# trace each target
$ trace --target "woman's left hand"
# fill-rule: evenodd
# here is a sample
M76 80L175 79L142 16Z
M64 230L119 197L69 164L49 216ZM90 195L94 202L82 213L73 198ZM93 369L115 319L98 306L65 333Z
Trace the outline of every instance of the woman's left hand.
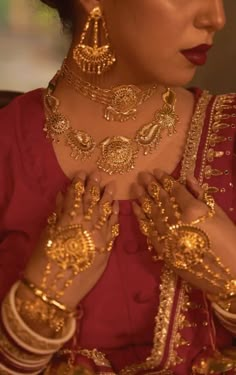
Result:
M160 240L167 235L170 226L175 225L179 222L186 224L190 224L201 217L205 217L209 214L209 209L203 201L204 192L199 185L196 179L192 177L187 179L186 186L180 183L164 172L157 169L153 175L149 173L141 173L139 179L139 184L135 184L134 191L139 203L134 203L133 208L139 222L142 232L147 235L156 253L165 260L163 241ZM206 233L210 240L210 247L216 257L219 257L225 268L229 267L232 275L236 279L236 253L235 249L236 243L236 227L219 206L215 205L215 215L199 222L196 227L201 229ZM205 290L211 293L217 293L217 288L211 286L204 279L200 280L191 273L186 270L182 270L174 269L178 274L192 284ZM147 223L152 223L152 230L148 227Z

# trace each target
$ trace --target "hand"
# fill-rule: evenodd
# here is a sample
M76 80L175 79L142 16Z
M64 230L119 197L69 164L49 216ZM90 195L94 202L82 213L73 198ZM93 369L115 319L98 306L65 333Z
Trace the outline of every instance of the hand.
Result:
M203 230L209 237L211 244L211 250L215 253L215 258L219 257L223 265L230 268L232 274L234 278L236 274L236 255L235 251L236 235L236 231L235 226L219 206L215 205L215 214L210 218L206 218L209 213L209 209L202 200L204 193L194 178L188 178L187 182L185 186L174 180L165 173L159 170L155 170L154 175L147 173L141 173L139 183L134 186L135 193L138 198L138 204L134 203L134 211L144 231L147 230L146 223L151 221L152 225L151 235L149 235L149 240L153 246L157 254L165 260L165 252L164 241L160 240L165 238L171 226L178 224L178 222L189 224L201 217L205 218L198 223L196 227ZM175 272L192 284L208 292L217 294L219 291L217 286L213 286L206 280L209 278L205 272L205 278L195 277L194 273L186 270L182 270L174 268ZM159 190L158 199L153 199L152 184L155 183ZM151 200L152 209L147 210L149 205L146 200ZM204 262L212 268L212 264L208 264L204 257ZM171 179L172 183L168 185L166 181ZM198 265L193 270L198 271Z
M91 265L85 270L77 274L68 288L59 300L71 310L74 310L78 304L84 297L94 286L98 282L106 267L111 252L103 250L110 246L114 236L113 229L118 223L118 202L113 203L114 186L110 184L103 189L101 187L100 175L96 173L88 177L81 172L72 182L64 198L59 200L57 207L56 218L56 230L66 228L70 225L79 225L90 234L95 247L96 254ZM48 230L45 230L38 246L25 271L25 277L31 281L39 287L42 281L42 276L48 263L48 259L45 253L45 242L48 238ZM52 262L52 267L47 282L47 290L50 291L50 287L53 283L58 272L58 266L56 262ZM63 284L71 277L71 270L65 269L63 276L64 277L57 282ZM76 186L84 186L84 191L81 196L80 202L75 200L76 194ZM105 219L104 217L104 203L112 208L110 213L109 211ZM94 196L91 189L95 192Z

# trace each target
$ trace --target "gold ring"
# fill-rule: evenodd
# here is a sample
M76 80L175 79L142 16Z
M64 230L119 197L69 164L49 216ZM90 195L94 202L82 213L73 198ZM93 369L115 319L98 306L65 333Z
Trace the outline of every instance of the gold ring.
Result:
M145 197L143 201L141 206L144 213L149 217L151 216L152 212L153 203L152 203L151 199L150 199L147 197Z
M100 188L97 186L92 186L90 189L91 200L86 214L85 215L85 219L87 220L91 220L93 213L95 205L99 202L100 198Z
M166 177L165 179L164 177L163 183L163 187L166 192L170 195L172 194L173 189L175 182L175 180L171 177Z
M155 202L158 202L159 200L161 188L160 187L157 183L153 182L149 185L149 189L148 189L150 194L153 199L154 197Z
M108 218L112 213L112 206L110 202L105 202L102 206L102 213L100 218L98 222L95 226L96 229L101 229L102 227L106 222Z

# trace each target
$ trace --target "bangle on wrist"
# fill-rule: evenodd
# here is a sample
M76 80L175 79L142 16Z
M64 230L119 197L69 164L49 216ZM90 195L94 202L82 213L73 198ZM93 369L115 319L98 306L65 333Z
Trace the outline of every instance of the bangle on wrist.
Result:
M30 328L27 325L22 319L17 311L15 303L15 297L16 291L19 285L19 281L18 283L14 284L9 293L2 304L2 320L5 328L10 337L22 348L31 353L43 355L52 354L60 349L73 335L75 331L76 327L76 322L74 318L69 318L63 330L61 338L49 339L42 336L36 333Z
M48 296L44 291L39 288L33 283L27 279L25 278L24 277L21 281L26 287L32 291L35 296L39 298L45 303L49 305L53 306L62 312L66 314L70 317L74 316L77 314L71 310L68 309L65 305L54 299Z

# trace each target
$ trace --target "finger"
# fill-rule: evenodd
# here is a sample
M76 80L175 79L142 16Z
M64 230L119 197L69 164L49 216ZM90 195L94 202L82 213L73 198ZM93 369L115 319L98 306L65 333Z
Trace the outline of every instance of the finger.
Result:
M115 184L112 182L105 186L103 194L101 199L98 205L98 214L96 219L95 228L97 229L101 229L106 223L111 215L113 211L112 203L114 198L115 188Z
M100 188L101 177L99 173L98 172L94 172L89 178L87 182L84 196L83 200L83 204L85 219L88 220L92 220L95 214L96 208L97 205L100 199L101 193L101 186Z
M62 210L62 214L59 225L60 224L62 226L72 224L70 223L75 221L74 220L82 217L83 211L82 205L80 204L83 194L83 187L85 182L84 177L84 173L78 173L67 190L63 204ZM78 186L82 190L78 191ZM81 200L80 198L80 192L81 194ZM81 220L77 221L80 222Z
M199 184L197 179L194 176L190 175L191 176L187 176L186 183L186 185L191 194L196 198L200 200L202 200L203 199L204 191Z
M175 183L173 187L171 195L175 198L176 202L178 205L182 214L181 220L185 222L190 222L198 218L203 215L206 215L208 210L207 206L203 202L198 199L196 199L194 195L190 192L186 186L182 184L175 180ZM155 175L160 183L162 183L164 179L169 176L164 172L159 170L155 170Z
M63 193L60 190L56 197L56 205L55 212L58 219L61 217L63 205L64 197Z

